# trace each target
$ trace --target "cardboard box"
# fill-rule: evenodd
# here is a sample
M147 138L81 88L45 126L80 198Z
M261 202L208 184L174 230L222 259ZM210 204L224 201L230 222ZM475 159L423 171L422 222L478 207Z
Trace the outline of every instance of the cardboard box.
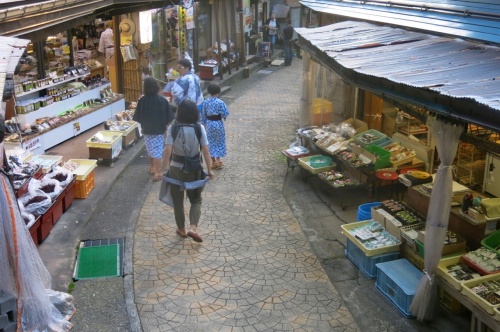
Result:
M364 132L368 130L368 126L367 123L362 121L358 119L351 118L342 122L341 124L350 124L355 129L357 134Z
M382 132L386 135L390 137L397 131L397 119L396 121L397 113L398 111L394 109L384 109L386 110L382 110Z

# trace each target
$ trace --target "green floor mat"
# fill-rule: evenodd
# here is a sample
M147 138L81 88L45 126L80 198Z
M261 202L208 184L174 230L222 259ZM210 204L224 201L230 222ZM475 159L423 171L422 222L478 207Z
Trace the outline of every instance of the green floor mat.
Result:
M119 244L113 244L109 245L90 247L82 247L79 249L77 265L75 276L76 280L92 278L109 277L113 277L120 276L119 249Z

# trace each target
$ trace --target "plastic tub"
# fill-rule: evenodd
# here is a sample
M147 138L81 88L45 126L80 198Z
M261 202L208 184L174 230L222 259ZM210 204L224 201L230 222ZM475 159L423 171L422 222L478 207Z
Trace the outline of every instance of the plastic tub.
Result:
M358 208L357 217L357 221L369 220L372 219L371 210L372 207L376 207L381 205L381 202L371 202L373 203L368 203L360 205Z

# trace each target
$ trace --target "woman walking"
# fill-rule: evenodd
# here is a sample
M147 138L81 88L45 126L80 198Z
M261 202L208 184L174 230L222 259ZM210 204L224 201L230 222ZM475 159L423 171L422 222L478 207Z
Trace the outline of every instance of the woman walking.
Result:
M205 160L209 180L213 178L214 174L211 168L211 159L208 147L208 142L205 128L199 122L199 111L195 102L185 98L178 106L176 114L176 121L168 127L166 143L163 155L162 170L169 170L164 180L170 183L170 188L174 210L175 219L177 226L176 233L183 238L190 237L196 242L203 242L202 238L197 232L197 228L201 214L202 193L203 187L199 187L194 189L184 189L190 183L203 179L203 168L201 162L200 152ZM184 205L184 191L186 193L191 205L189 212L189 231L186 232Z
M168 124L174 119L174 115L170 108L169 104L166 99L158 94L159 88L157 81L153 77L149 77L144 80L144 95L139 99L136 110L132 119L140 124L144 135L145 143L150 162L150 166L149 170L150 174L154 175L153 180L157 181L161 180L161 175L160 164L164 147L165 139L165 132Z
M220 86L215 83L210 83L207 88L207 90L211 96L204 101L202 105L201 118L201 122L206 128L210 154L212 159L212 169L221 169L224 165L221 158L227 155L225 130L223 120L225 121L229 113L228 109L225 103L221 99L217 98L221 91Z

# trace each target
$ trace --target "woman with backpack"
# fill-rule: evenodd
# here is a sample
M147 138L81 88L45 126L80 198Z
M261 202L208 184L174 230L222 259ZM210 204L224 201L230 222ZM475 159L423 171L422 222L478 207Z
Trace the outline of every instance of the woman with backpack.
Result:
M201 154L205 162L209 179L213 179L214 174L211 168L211 160L205 128L199 122L199 112L196 103L185 98L178 106L176 114L176 121L168 127L167 132L166 144L164 149L162 165L162 170L169 170L165 177L175 180L184 185L171 185L170 189L173 203L175 219L177 226L176 234L184 238L190 237L196 242L203 242L202 238L197 234L197 228L201 214L202 193L203 187L184 190L185 185L199 180L203 179L204 175ZM190 227L186 232L184 206L184 191L186 191L187 196L191 204L189 214Z

